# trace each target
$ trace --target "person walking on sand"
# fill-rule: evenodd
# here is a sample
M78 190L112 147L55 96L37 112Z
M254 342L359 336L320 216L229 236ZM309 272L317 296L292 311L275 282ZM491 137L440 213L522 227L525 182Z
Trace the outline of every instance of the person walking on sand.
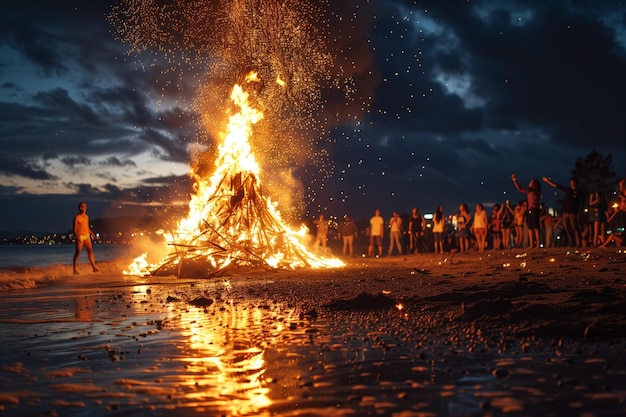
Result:
M541 187L540 182L536 179L531 179L527 188L521 187L515 174L511 174L511 178L517 190L523 193L527 194L527 214L526 219L528 230L529 248L539 248L541 240L540 239L540 214L541 192Z
M73 259L73 273L78 275L77 267L78 259L82 249L83 245L87 251L89 260L92 266L94 272L98 272L99 270L96 265L92 245L91 236L95 236L95 234L91 229L89 225L89 218L86 213L87 207L86 203L80 202L78 206L78 213L74 216L73 223L73 232L75 236L76 247L75 248L75 253Z
M377 254L378 258L382 256L383 245L384 229L384 220L380 213L380 210L377 209L374 216L370 220L370 240L368 250L368 256L373 257L375 254L375 245L378 250Z

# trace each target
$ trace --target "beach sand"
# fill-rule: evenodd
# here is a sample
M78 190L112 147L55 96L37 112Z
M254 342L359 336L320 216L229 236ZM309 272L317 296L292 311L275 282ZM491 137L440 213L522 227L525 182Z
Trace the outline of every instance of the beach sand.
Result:
M36 285L9 284L0 294L0 414L15 416L153 415L202 416L366 416L626 416L626 253L615 248L591 251L559 249L349 259L346 268L268 272L236 270L225 276L206 279L180 279L173 277L129 277L122 274L130 259L99 264L101 272L92 274L84 263L81 275L71 276L71 267L2 271L17 280L37 276Z

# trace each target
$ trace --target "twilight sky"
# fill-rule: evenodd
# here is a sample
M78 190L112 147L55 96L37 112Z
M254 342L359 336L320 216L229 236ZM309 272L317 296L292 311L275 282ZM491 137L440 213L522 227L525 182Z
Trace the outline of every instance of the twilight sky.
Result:
M394 209L407 214L412 206L431 213L439 204L450 214L463 202L473 205L523 199L510 182L510 173L516 173L523 184L545 175L566 185L576 159L596 150L603 155L611 154L618 177L626 177L626 3L622 1L460 0L456 1L355 0L325 7L324 24L313 24L334 58L332 75L341 68L340 88L321 87L319 104L295 139L281 139L291 133L282 131L261 147L270 162L283 151L291 156L278 166L298 179L295 186L273 171L274 165L266 162L262 184L284 184L277 194L294 194L295 217L311 218L321 211L330 216L370 217L377 207L387 219ZM157 210L188 203L190 155L200 146L210 149L217 137L204 120L219 124L224 112L215 91L204 95L208 87L225 83L205 67L215 62L214 49L199 44L200 34L185 48L129 53L131 46L116 38L110 17L115 1L36 1L0 5L0 206L0 230L68 231L79 201L87 201L91 218ZM557 207L558 192L544 184L543 201ZM195 27L204 34L221 20L202 19ZM310 50L292 51L296 57L311 56ZM236 71L247 71L255 65L243 63ZM203 0L188 0L198 10ZM219 9L203 13L219 16ZM135 30L124 25L126 35Z

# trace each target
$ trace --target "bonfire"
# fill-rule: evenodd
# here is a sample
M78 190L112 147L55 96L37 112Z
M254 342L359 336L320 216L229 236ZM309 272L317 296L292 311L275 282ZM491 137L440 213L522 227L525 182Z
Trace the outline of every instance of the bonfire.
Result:
M305 242L308 229L303 225L297 230L291 228L283 221L276 205L263 192L260 180L261 170L255 159L249 140L253 125L263 118L263 113L248 105L248 95L239 84L234 86L230 98L240 110L229 118L228 127L219 145L213 174L209 179L202 178L194 172L190 173L195 182L195 191L189 204L189 215L180 221L176 231L163 234L167 245L173 249L168 256L159 263L150 266L146 260L147 254L137 257L125 273L134 275L161 274L184 276L216 276L233 267L246 268L283 269L333 267L344 266L339 259L318 256L310 252ZM246 80L253 82L257 79L253 75Z

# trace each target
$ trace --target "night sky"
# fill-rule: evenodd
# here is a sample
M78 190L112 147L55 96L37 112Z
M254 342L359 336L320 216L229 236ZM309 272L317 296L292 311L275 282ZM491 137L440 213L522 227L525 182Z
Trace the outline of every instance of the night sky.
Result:
M413 206L430 213L440 204L450 214L463 202L471 206L524 199L509 179L515 172L524 186L532 178L548 177L567 185L575 161L593 151L612 156L617 177L626 177L626 3L622 1L525 0L445 1L355 0L325 7L312 27L333 58L332 71L321 72L320 96L312 109L303 109L303 125L267 121L277 134L258 151L267 154L262 184L283 184L270 192L298 197L286 210L292 218L311 219L321 212L329 216L369 218L378 207L387 220L393 211L408 213ZM186 205L191 185L187 177L193 153L201 145L209 157L217 136L202 119L221 120L224 110L216 90L205 96L207 86L227 85L227 77L218 78L206 67L214 61L215 34L206 35L206 44L198 41L222 21L203 18L192 41L151 51L138 52L119 38L120 25L111 20L114 1L18 1L0 7L0 231L68 231L79 200L88 202L90 217L126 215ZM252 68L235 52L228 65L241 73ZM560 194L543 183L543 200L556 207ZM277 181L283 176L272 169L290 172L298 181ZM273 165L274 157L284 151L289 156ZM305 62L309 51L292 51ZM220 9L203 12L219 18ZM156 44L165 35L155 32Z

